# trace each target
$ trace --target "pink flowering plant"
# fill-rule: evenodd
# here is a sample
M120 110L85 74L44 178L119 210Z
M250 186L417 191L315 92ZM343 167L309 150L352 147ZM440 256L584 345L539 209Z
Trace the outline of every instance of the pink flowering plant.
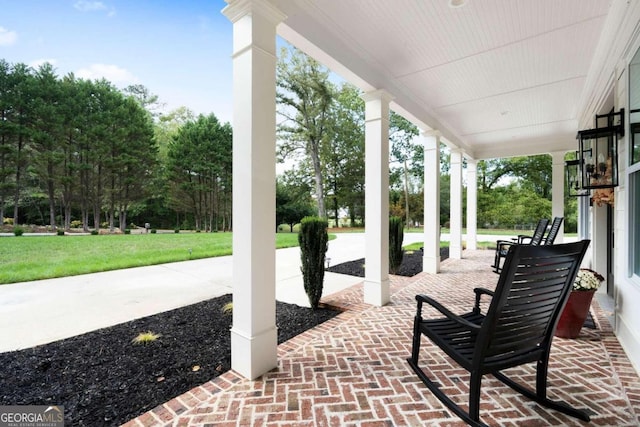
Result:
M605 279L602 275L593 270L585 268L579 269L579 271L573 284L573 291L588 291L597 290Z

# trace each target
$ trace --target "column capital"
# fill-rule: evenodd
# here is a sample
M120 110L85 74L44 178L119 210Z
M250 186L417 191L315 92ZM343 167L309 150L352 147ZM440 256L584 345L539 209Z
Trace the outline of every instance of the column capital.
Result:
M237 22L238 20L247 15L252 15L256 13L271 21L275 26L284 20L288 17L270 3L264 0L224 0L229 4L221 12L233 23Z
M552 163L564 163L564 158L567 152L568 151L558 151L554 152L550 152L549 154L551 155L552 159Z
M389 93L383 89L379 89L371 91L362 94L361 97L365 102L379 100L389 103L395 98Z
M428 130L423 130L419 133L423 136L432 136L438 138L440 138L442 135L440 131L436 129L432 129Z

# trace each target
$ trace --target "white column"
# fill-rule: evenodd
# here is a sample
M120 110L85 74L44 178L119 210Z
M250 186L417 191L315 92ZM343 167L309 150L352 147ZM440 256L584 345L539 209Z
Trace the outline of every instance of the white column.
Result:
M437 274L440 270L440 185L440 140L438 131L428 131L421 134L422 143L424 148L424 234L423 271L428 273Z
M466 221L467 225L466 230L466 248L469 250L477 250L477 160L468 158L467 163L466 174L467 188Z
M450 184L450 238L449 257L453 259L462 259L462 151L455 149L451 149Z
M555 152L551 153L552 158L552 217L564 217L564 201L565 179L565 166L564 162L565 152ZM557 236L554 243L562 243L564 236L564 221Z
M380 90L367 93L362 96L365 102L365 240L366 244L365 261L364 302L381 307L390 301L389 278L389 222L389 103L391 99L390 95L384 91Z
M275 222L275 111L276 25L286 17L265 0L231 0L223 12L233 24L233 213L234 224L233 237L233 323L231 331L231 368L249 379L254 379L277 366L277 335L275 311L275 244L273 226Z

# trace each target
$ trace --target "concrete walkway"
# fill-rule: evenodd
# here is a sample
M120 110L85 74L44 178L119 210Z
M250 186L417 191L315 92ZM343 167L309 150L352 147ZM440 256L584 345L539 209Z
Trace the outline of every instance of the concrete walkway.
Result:
M0 285L0 352L27 348L65 338L202 301L232 292L232 256L226 256L75 276L5 285ZM276 250L276 300L308 307L308 300L304 290L300 264L299 247ZM332 265L365 257L365 241L363 233L339 233L336 239L330 241L327 255ZM326 272L323 296L329 295L361 282L362 278ZM423 233L405 233L404 244L423 240Z

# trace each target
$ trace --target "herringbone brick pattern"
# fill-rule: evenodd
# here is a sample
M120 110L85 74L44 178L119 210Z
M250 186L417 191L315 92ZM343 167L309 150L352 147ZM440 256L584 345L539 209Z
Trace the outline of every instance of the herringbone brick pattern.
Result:
M412 322L415 312L415 293L426 293L457 312L467 311L473 304L473 287L483 286L493 290L498 277L489 270L492 254L488 251L466 251L463 260L446 260L439 275L422 274L411 278L392 277L392 303L384 307L373 307L362 303L362 285L328 296L323 302L348 309L341 315L279 346L279 366L256 381L245 380L233 372L229 372L127 423L126 427L141 426L360 426L364 427L409 426L453 427L466 425L440 403L417 378L405 360L410 355ZM584 329L577 340L555 338L549 369L549 396L590 410L593 426L640 426L640 380L595 301L593 307L598 330ZM521 396L491 376L483 378L481 402L481 420L491 426L581 426L587 424L536 404ZM430 376L438 380L449 396L466 406L469 375L424 338L420 363ZM515 379L533 385L535 373L532 365L510 369L507 373ZM425 306L425 317L430 313Z

